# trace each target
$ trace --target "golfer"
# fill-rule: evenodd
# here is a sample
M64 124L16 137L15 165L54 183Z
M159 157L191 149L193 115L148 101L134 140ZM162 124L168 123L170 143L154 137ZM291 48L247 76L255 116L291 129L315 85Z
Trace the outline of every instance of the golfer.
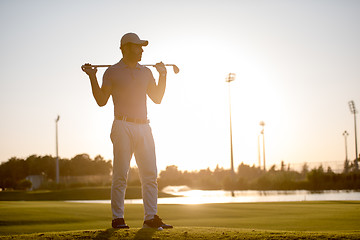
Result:
M161 62L155 65L156 69L159 73L159 79L157 84L150 69L137 63L142 59L143 47L148 45L148 41L142 40L134 33L127 33L121 38L120 47L123 57L119 62L111 66L105 71L101 89L99 86L96 76L97 68L83 68L90 79L93 95L98 105L102 106L106 105L111 94L114 106L114 119L110 136L113 144L113 152L114 156L111 195L111 204L113 217L112 224L112 228L129 228L124 219L124 204L125 192L127 185L127 178L131 159L134 154L139 171L142 188L142 192L145 216L144 219L143 228L152 228L160 230L167 228L174 228L170 225L163 223L157 214L157 199L158 195L157 174L155 147L151 129L147 117L147 104L146 106L147 95L155 104L160 104L164 94L166 86L166 78L167 72L164 64Z

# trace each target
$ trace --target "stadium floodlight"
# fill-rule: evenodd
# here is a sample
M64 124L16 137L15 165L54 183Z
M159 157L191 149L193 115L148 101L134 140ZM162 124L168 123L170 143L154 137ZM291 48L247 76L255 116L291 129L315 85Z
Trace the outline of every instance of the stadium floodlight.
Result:
M265 155L265 138L264 131L265 123L266 122L262 121L258 124L261 126L262 126L262 130L261 133L263 136L263 168L265 172L266 170Z
M234 73L229 73L225 81L229 83L229 105L230 123L230 149L231 167L231 171L234 176L234 169L233 154L233 150L232 133L232 128L231 105L230 85L231 82L235 80L236 74Z
M56 183L59 184L59 163L58 148L58 123L60 119L60 118L59 114L56 120L55 119L56 127Z
M348 170L348 153L347 142L347 138L349 135L349 133L345 130L342 135L344 136L345 144L345 161L344 168L346 174Z
M354 133L355 137L355 152L356 156L355 161L355 170L358 170L358 157L357 140L357 135L356 120L356 116L357 112L354 101L352 100L348 102L350 110L350 111L354 116L354 125L355 135Z

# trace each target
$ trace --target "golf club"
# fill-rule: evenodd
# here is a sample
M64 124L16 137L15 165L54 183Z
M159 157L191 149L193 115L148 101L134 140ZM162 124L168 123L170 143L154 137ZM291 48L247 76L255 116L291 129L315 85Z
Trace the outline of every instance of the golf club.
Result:
M104 67L109 67L112 65L93 65L89 63L85 63L81 68L84 70L86 68L90 68L95 67L93 68ZM174 64L165 64L165 66L172 66L173 68L173 70L175 74L179 73L179 68ZM145 64L142 66L150 66L155 67L155 64Z

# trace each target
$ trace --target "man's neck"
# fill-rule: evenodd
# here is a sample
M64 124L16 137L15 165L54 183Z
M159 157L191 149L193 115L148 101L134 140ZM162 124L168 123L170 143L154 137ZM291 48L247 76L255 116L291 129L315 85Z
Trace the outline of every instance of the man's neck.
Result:
M124 58L122 59L125 64L131 68L135 68L136 67L138 62L137 61L133 61L133 60L126 58Z

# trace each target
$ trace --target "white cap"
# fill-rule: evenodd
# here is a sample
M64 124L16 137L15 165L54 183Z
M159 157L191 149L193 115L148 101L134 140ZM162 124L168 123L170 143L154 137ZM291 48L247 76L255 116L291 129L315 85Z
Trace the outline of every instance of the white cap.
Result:
M146 46L148 45L148 41L146 40L140 40L140 39L137 34L133 33L126 33L121 39L121 45L120 47L124 46L125 44L130 43L137 44L142 46Z

